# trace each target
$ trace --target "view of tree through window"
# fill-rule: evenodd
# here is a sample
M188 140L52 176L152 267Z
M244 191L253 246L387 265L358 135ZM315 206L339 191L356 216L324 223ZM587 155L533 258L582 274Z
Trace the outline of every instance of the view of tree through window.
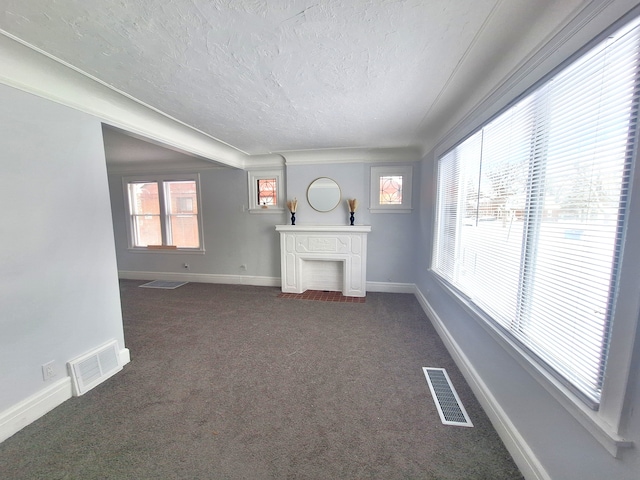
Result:
M637 114L638 56L638 29L635 25L613 35L439 159L438 202L434 254L434 270L458 289L593 406L599 401L605 369L618 251L628 184Z

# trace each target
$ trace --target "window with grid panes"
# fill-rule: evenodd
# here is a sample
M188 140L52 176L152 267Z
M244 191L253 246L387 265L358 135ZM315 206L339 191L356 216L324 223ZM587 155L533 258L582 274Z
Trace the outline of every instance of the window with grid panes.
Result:
M202 250L202 243L198 201L198 181L197 176L183 176L128 177L124 179L128 203L130 247L134 249L152 247L173 247L179 249Z

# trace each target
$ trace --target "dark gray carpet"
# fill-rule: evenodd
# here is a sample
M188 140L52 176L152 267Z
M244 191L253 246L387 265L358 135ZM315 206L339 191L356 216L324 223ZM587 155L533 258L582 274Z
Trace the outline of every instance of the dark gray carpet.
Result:
M81 397L71 399L0 445L0 477L6 479L518 479L521 475L412 294L368 294L365 304L352 304L281 299L277 288L190 283L174 291L137 288L143 282L121 281L121 288L126 341L133 360L121 373ZM475 426L470 428L441 425L422 371L422 366L446 368Z

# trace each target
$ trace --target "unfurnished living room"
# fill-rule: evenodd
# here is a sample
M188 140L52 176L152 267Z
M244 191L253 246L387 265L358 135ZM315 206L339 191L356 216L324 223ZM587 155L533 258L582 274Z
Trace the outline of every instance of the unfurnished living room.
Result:
M637 480L640 470L640 169L638 165L638 113L640 109L640 2L629 0L158 0L84 2L77 0L0 0L0 196L3 205L0 307L0 479L604 479Z

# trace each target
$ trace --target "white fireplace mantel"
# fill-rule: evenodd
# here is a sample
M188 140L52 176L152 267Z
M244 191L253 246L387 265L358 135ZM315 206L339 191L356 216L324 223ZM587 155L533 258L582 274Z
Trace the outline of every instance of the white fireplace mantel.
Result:
M276 230L280 233L281 255L281 275L282 291L288 293L301 293L308 289L339 290L344 296L365 297L366 291L367 234L372 230L370 225L277 225Z

